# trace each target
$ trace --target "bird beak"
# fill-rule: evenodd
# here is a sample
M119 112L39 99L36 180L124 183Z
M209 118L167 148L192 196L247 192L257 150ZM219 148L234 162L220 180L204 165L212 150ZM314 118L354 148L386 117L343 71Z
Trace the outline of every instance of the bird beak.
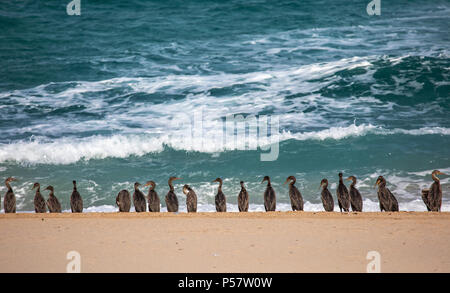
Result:
M441 175L448 175L439 171L438 174Z
M179 177L175 178L173 179L175 180L181 180L183 178L177 178Z
M346 180L350 181L351 179L351 177L348 177Z
M150 183L146 183L146 184L142 186L145 187L146 187L150 185Z
M286 179L286 180L283 185L286 185L289 181L289 179Z
M374 188L379 184L380 180L377 180L374 185L373 188Z

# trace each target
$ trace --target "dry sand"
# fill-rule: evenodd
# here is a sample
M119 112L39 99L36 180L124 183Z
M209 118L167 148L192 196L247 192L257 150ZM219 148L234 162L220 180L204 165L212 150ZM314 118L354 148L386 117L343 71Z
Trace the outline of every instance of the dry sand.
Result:
M367 261L366 256L369 251L379 251L381 258L381 272L450 272L450 213L401 212L397 213L367 213L283 212L261 213L246 213L150 214L124 213L48 214L0 214L0 272L65 272L68 261L65 257L70 250L81 253L81 272L366 272Z

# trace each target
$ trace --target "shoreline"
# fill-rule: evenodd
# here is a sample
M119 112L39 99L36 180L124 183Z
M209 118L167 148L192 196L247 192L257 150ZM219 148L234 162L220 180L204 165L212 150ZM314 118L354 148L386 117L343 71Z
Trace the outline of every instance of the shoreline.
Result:
M373 217L379 217L383 218L388 216L404 218L407 217L447 217L450 221L450 212L446 211L437 212L421 211L378 212L343 212L335 211L331 212L319 211L283 211L263 212L259 211L239 212L198 212L194 213L180 212L175 213L171 212L120 212L92 212L74 213L70 212L54 213L17 212L15 213L0 213L0 220L4 219L13 218L73 218L73 219L80 218L143 218L147 217L151 218L176 217L192 217L237 218L253 218L276 217L315 217L319 218L324 217L354 217L366 215Z
M381 272L450 272L450 212L444 212L365 212L359 213L313 212L187 213L115 213L52 214L0 214L0 272L66 272L68 251L78 251L81 257L81 272L163 272L184 273L207 272L355 272L364 273L369 262L366 258L368 251L378 251L381 256Z

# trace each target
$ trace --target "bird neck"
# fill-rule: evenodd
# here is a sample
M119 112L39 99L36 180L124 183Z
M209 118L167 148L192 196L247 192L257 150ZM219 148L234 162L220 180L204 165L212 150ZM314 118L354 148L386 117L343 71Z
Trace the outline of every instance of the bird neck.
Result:
M40 186L37 186L36 193L36 194L40 193Z
M174 191L174 188L171 181L167 184L169 185L170 191Z
M355 187L356 183L356 180L354 179L353 178L351 186L354 187Z
M5 181L5 184L8 190L12 190L12 189L8 181Z
M439 183L440 181L440 179L434 174L432 174L432 178L435 182Z

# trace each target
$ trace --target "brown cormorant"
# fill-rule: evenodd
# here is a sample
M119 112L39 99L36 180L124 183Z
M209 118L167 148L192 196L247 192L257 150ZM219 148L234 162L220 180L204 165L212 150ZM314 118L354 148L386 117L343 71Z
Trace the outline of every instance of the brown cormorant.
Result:
M352 180L352 182L350 186L349 194L350 196L350 200L352 211L361 212L362 212L363 203L361 195L358 189L355 187L357 180L355 176L350 176L346 179L348 180Z
M247 191L244 185L244 181L240 181L241 190L238 196L238 207L240 212L247 212L249 207L249 196Z
M82 213L83 211L83 201L81 196L79 192L77 191L76 182L77 181L73 180L73 191L70 198L70 201L72 213Z
M190 186L186 184L186 185L183 186L183 192L186 196L186 200L187 212L197 212L197 198L196 194Z
M36 189L36 191L34 199L35 212L38 213L46 213L47 211L46 203L44 198L40 192L40 184L35 182L32 188L33 189L37 188Z
M147 197L148 202L148 206L149 212L160 212L160 200L158 195L156 191L155 190L156 185L154 181L148 181L143 187L150 186Z
M265 176L261 183L262 183L265 181L267 181L267 185L266 189L264 193L264 204L266 212L271 211L275 211L276 209L276 194L274 190L271 185L270 178L269 176Z
M178 180L182 178L174 177L170 177L168 181L168 184L170 189L165 198L167 209L168 212L178 212L179 205L177 195L176 197L172 183L173 180Z
M215 201L216 211L219 212L226 212L226 198L222 191L222 183L223 183L221 178L217 178L212 182L219 182L219 185L217 193L215 197Z
M296 183L296 178L293 176L289 176L286 180L284 184L287 184L290 180L289 187L289 195L291 203L292 210L295 211L303 211L303 206L304 204L302 196L300 192L296 187L294 184Z
M338 203L341 213L343 209L345 212L349 212L350 204L350 197L347 188L343 182L343 174L339 172L339 183L337 188L336 191L338 202Z
M330 212L334 211L334 201L332 196L330 192L327 187L328 187L328 180L323 178L320 184L320 187L322 187L321 198L325 211Z
M116 198L116 204L119 208L119 212L128 212L130 211L131 203L130 193L126 190L124 189L119 192Z
M433 182L434 181L429 189L423 189L422 192L422 198L426 206L428 211L436 211L440 212L441 208L442 200L442 188L440 184L440 179L436 176L439 175L446 175L438 170L434 170L431 175L432 175Z
M16 211L16 200L15 195L12 188L9 183L13 181L17 181L18 180L12 177L8 177L5 181L5 184L7 188L7 191L4 197L4 209L5 213L15 213Z
M138 212L146 212L146 202L145 197L142 191L139 190L139 187L141 184L137 182L135 182L134 187L133 199L133 203L135 207L135 211Z
M53 186L48 186L44 189L50 191L49 196L46 203L47 203L47 206L50 213L61 213L62 211L60 202L54 194L54 190Z
M376 181L375 186L378 185L378 191L377 193L380 204L380 211L399 211L398 203L396 198L395 197L386 186L386 181L383 176L379 176Z

